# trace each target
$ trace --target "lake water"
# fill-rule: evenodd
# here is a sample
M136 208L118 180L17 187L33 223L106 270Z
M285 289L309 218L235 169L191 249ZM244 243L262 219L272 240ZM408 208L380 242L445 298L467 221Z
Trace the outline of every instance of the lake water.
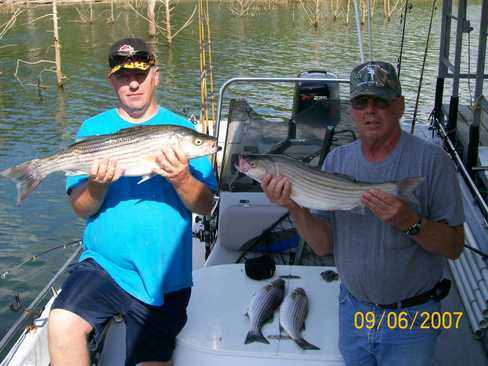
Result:
M51 19L44 18L32 24L35 19L51 12L49 5L26 10L17 20L16 26L0 41L0 169L55 152L71 143L80 123L86 118L113 106L116 100L106 80L107 67L106 58L108 48L113 41L126 36L147 36L147 23L127 7L116 5L116 23L106 23L108 4L94 5L96 19L93 24L82 23L74 6L59 6L60 38L62 45L62 69L66 77L64 92L56 91L54 74L43 70L51 64L21 65L18 73L23 85L14 76L17 59L32 62L53 59ZM228 78L239 76L294 77L300 71L310 69L325 69L345 78L360 59L354 23L345 24L342 18L335 22L327 18L317 31L308 26L301 11L290 7L281 7L261 12L256 16L239 18L232 16L226 6L212 2L210 10L212 34L214 78L218 89ZM84 223L73 214L64 191L64 178L62 174L52 174L19 206L15 205L15 185L5 179L0 179L0 273L5 272L31 255L80 238ZM173 110L187 115L199 113L199 62L197 25L193 24L178 35L171 48L159 37L156 50L161 68L161 83L158 92L160 103ZM53 252L19 268L0 281L0 337L18 316L8 308L17 293L27 305L70 253L73 248ZM407 102L407 116L411 118L417 89L430 13L430 5L422 2L415 5L408 17L401 78ZM373 42L374 58L396 63L400 48L402 26L397 16L389 23L378 15L373 22ZM431 110L435 86L440 23L440 8L436 13L419 108L419 118L426 119ZM291 103L289 89L270 88L254 85L250 87L232 89L232 95L248 97L257 108L266 111L269 103L276 102L289 109ZM174 24L182 24L194 7L189 2L176 5ZM468 8L474 24L479 23L480 5ZM475 66L477 44L471 43L471 61ZM0 25L9 20L9 14L0 13ZM30 85L40 80L47 87L39 89ZM86 12L88 7L79 5L79 11ZM278 93L271 98L269 89ZM347 87L342 86L343 95L347 94ZM468 90L465 82L461 87Z

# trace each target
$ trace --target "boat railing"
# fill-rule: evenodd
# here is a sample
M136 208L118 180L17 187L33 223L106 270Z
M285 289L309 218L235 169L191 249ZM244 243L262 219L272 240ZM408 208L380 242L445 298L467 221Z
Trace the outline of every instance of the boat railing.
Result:
M40 292L37 296L29 305L23 313L11 327L0 341L0 355L2 354L6 346L8 346L13 339L19 332L21 329L26 327L31 319L32 312L28 311L29 310L36 309L40 303L45 297L48 292L52 289L54 285L58 280L65 272L69 266L80 254L83 247L81 240L79 244L69 258L65 262L62 266L55 274L47 284ZM24 329L24 333L28 330Z

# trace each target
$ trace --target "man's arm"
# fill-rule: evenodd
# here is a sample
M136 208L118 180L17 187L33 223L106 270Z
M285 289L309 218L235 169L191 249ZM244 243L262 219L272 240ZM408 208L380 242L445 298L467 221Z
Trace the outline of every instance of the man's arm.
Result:
M457 259L460 255L464 246L464 229L462 225L454 227L450 226L446 223L433 221L422 217L422 225L419 234L410 237L425 249L433 254L447 257L451 259ZM412 225L418 222L420 216L416 211L401 200L394 196L379 190L371 190L363 195L362 201L381 221L394 226L399 230L403 231L407 229Z
M167 147L166 145L162 150L162 154L156 158L156 162L159 166L152 171L159 174L167 179L173 186L186 207L191 211L203 215L210 215L213 204L213 195L210 189L204 183L193 177L189 169L189 164L185 155L179 146Z
M95 161L91 167L89 173L89 178L87 182L79 187L73 189L70 195L71 204L74 211L79 217L86 218L95 214L100 208L102 204L109 186L123 175L124 171L117 167L117 162L114 160L103 159L105 160Z
M262 180L261 187L271 202L288 209L291 217L300 235L309 245L317 255L322 256L332 253L333 247L331 225L326 221L322 220L316 216L312 215L308 209L300 206L290 198L291 190L291 185L286 177L273 177L268 175Z

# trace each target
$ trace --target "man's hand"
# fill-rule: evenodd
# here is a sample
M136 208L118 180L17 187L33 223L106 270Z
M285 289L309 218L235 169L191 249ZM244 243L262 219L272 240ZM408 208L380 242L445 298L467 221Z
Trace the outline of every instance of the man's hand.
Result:
M92 185L97 186L106 186L113 183L119 179L124 173L124 169L118 167L116 160L112 159L103 159L101 160L95 160L92 164L89 171L89 181Z
M392 225L401 230L405 230L418 221L419 216L415 210L406 204L406 203L395 196L380 190L374 189L367 192L362 196L361 201L368 208L384 223Z
M177 186L189 181L191 177L188 160L178 144L173 146L164 146L161 151L161 153L156 159L156 163L159 167L153 168L153 172L164 177L175 186Z
M291 209L299 207L290 197L291 193L291 185L287 177L275 177L270 175L266 175L263 179L261 183L261 187L263 191L271 202L275 204L279 205L290 210Z
M70 195L72 207L77 215L83 218L86 218L96 213L100 208L110 185L119 179L124 173L124 169L118 167L116 160L110 159L104 159L100 160L95 160L92 164L88 172L89 178L87 183L74 189L73 190Z

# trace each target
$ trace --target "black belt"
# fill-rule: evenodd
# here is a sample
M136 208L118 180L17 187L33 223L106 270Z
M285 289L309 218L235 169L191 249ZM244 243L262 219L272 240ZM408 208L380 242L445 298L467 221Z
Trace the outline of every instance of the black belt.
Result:
M451 283L449 279L443 279L438 283L430 290L420 294L403 300L397 303L387 304L376 304L376 306L386 309L394 309L410 307L427 303L430 299L440 300L444 298L448 295L450 289Z

